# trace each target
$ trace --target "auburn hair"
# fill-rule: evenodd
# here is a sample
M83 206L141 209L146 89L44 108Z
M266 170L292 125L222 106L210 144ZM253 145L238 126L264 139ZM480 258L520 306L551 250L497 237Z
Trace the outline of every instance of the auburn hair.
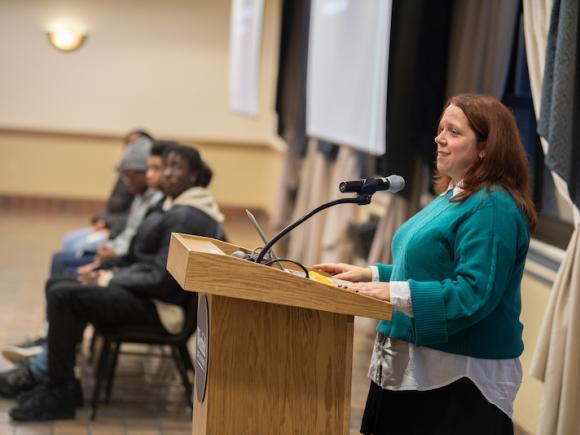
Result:
M490 96L477 94L460 94L449 99L444 109L452 105L459 107L465 115L471 129L475 132L477 140L476 147L479 156L466 173L463 179L462 192L454 197L453 201L462 201L484 187L489 191L492 185L500 186L510 193L526 217L529 228L533 231L536 225L537 217L534 204L530 196L528 184L528 161L519 134L514 117L509 109L496 99ZM438 171L434 176L435 191L440 194L447 189L452 178Z

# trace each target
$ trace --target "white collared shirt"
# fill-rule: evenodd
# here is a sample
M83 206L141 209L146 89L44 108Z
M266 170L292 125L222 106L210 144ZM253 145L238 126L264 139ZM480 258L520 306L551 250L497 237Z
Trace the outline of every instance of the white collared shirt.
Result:
M453 354L395 339L378 333L375 341L368 375L371 380L382 388L390 390L417 390L421 391L439 388L450 384L463 377L467 377L476 385L488 402L492 403L511 418L513 413L513 403L521 384L522 376L522 369L519 358L498 360L475 358L463 355ZM408 281L392 281L390 285L390 298L394 309L402 312L408 316L413 317L411 293ZM452 197L461 192L461 181L455 186L451 185L443 195L453 189ZM372 265L373 281L378 281L378 268Z

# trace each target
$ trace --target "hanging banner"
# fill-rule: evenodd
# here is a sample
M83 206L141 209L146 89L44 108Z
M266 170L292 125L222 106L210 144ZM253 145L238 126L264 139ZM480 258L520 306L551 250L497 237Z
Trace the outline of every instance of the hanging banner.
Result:
M259 69L263 14L263 0L232 0L230 28L229 65L229 104L231 110L254 118L258 112Z
M337 144L350 146L361 151L380 156L385 150L387 82L391 16L391 0L312 0L309 39L307 88L307 135Z

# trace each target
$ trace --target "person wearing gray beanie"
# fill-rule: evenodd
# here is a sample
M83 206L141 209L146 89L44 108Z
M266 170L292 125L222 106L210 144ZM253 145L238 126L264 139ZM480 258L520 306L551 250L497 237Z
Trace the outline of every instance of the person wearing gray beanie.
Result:
M152 141L145 137L141 137L136 141L128 146L123 156L118 170L144 172L147 170L147 161L153 144Z
M130 192L136 194L131 206L125 228L119 235L99 248L97 252L97 258L102 260L111 256L120 256L125 255L128 251L130 243L138 227L142 221L148 209L158 202L163 196L159 190L152 188L148 188L146 178L147 165L153 144L153 142L146 137L142 137L128 146L123 156L120 164L118 168L121 174L122 181Z

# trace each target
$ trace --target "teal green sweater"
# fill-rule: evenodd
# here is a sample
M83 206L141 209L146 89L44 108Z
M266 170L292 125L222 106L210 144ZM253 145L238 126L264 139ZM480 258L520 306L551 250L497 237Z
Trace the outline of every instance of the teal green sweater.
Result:
M452 202L447 196L440 196L400 227L392 241L393 265L378 264L380 281L405 281L409 283L414 318L394 310L391 321L381 321L376 329L383 334L412 343L451 353L487 359L506 359L518 357L523 352L522 331L523 327L519 320L521 308L520 285L529 244L529 232L525 217L509 193L499 188L492 188L490 193L483 189L462 202Z

